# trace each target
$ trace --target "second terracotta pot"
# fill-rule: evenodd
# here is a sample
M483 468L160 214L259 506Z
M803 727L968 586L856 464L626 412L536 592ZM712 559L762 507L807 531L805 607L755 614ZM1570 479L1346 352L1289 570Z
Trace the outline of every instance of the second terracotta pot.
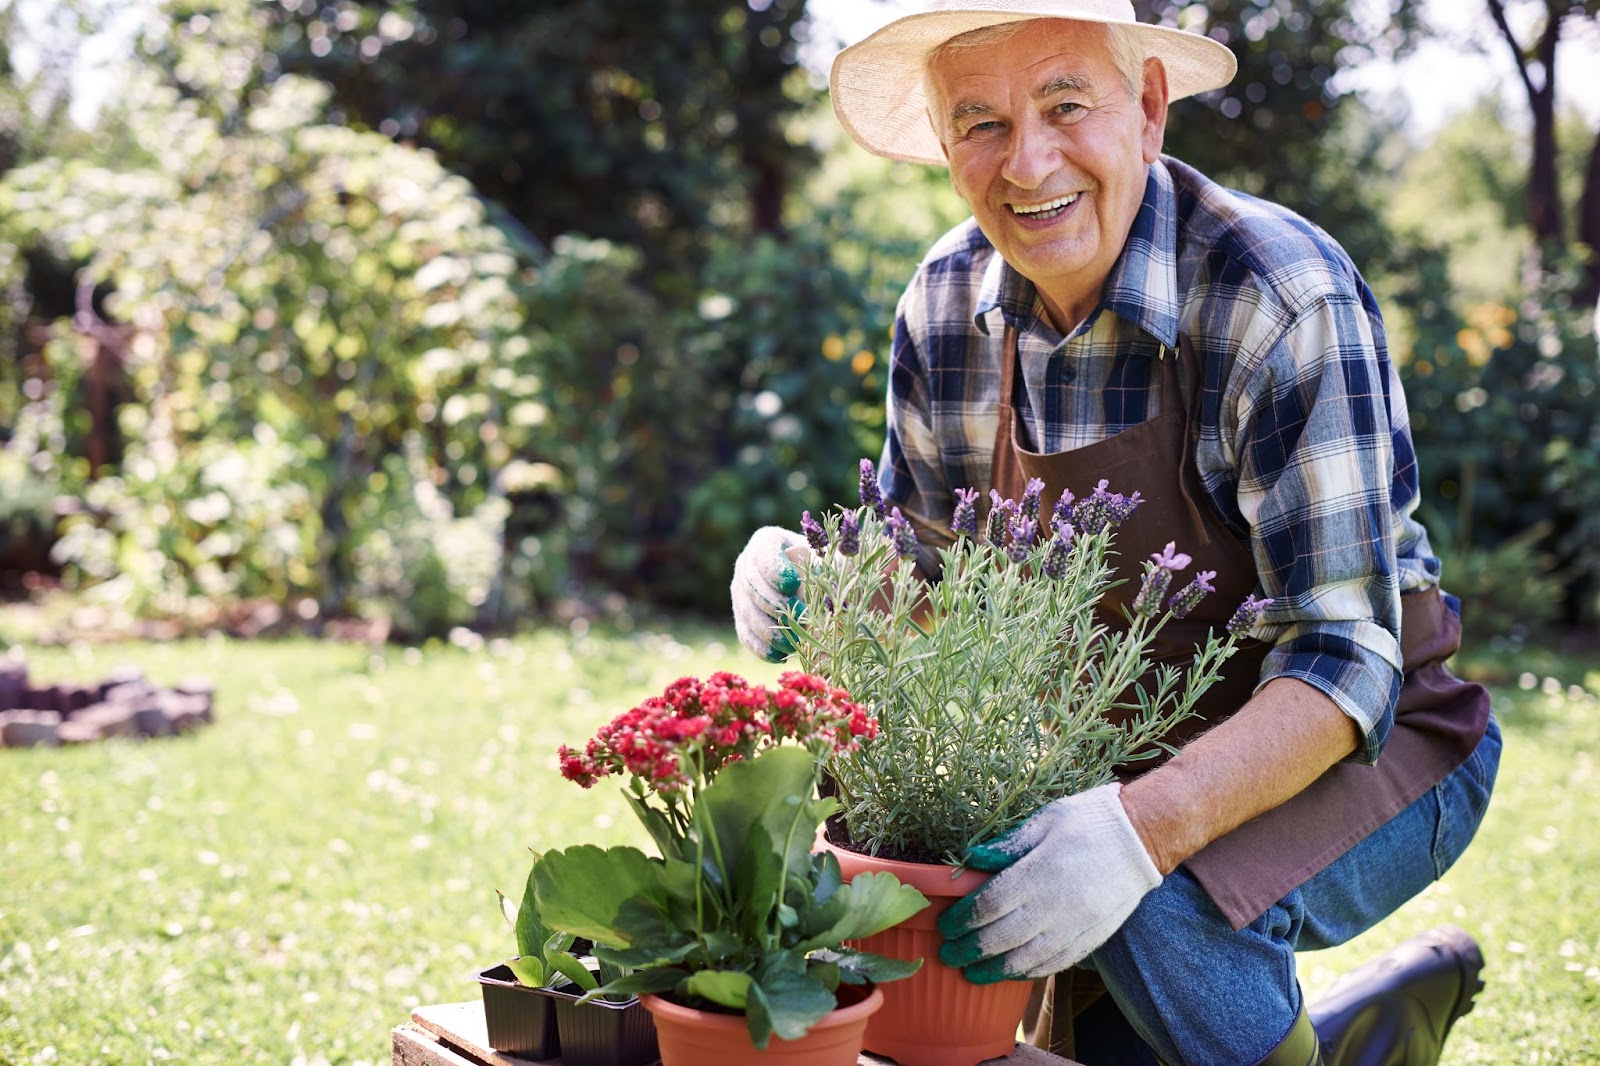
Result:
M644 995L641 1000L654 1018L662 1066L774 1066L856 1066L862 1046L863 1031L871 1014L879 1009L883 1001L882 989L841 985L839 992L840 1007L814 1023L804 1037L791 1041L772 1036L765 1050L758 1050L751 1044L745 1015L713 1013L682 1006L656 995Z
M1025 980L978 986L967 981L960 970L943 965L937 954L944 941L936 926L937 918L958 899L983 884L989 875L948 866L891 861L843 849L823 840L819 843L837 857L846 881L866 871L886 871L926 895L931 905L904 923L854 943L860 949L900 959L923 958L923 967L909 979L881 985L885 1006L869 1019L864 1046L869 1051L895 1059L902 1066L967 1066L1011 1054L1034 982Z

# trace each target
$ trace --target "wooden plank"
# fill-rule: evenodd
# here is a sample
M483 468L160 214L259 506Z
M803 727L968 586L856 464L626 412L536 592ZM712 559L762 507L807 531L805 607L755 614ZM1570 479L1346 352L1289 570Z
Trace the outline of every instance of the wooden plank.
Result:
M412 1013L412 1026L394 1029L394 1066L562 1066L560 1057L540 1062L496 1051L488 1046L481 1000L418 1007ZM1010 1056L989 1060L984 1066L1080 1066L1075 1062L1020 1043ZM440 1058L402 1058L402 1034L406 1034L406 1052L413 1055L420 1053L420 1044L436 1048ZM893 1066L893 1061L863 1052L858 1060L859 1066Z
M481 1066L472 1060L458 1055L429 1032L411 1025L392 1029L392 1066Z
M534 1066L535 1060L494 1050L489 1046L481 999L463 1002L419 1007L411 1013L413 1022L437 1036L442 1041L469 1055L473 1060L486 1066ZM543 1061L543 1066L561 1066L560 1057Z

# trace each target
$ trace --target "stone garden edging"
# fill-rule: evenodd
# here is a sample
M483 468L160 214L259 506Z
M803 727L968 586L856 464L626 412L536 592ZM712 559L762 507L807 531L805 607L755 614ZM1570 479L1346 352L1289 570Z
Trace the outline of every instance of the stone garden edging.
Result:
M184 733L214 720L214 684L207 678L194 678L167 689L150 683L138 668L122 666L97 683L30 684L26 662L14 656L0 659L0 747L26 747L86 743L114 737L159 737Z

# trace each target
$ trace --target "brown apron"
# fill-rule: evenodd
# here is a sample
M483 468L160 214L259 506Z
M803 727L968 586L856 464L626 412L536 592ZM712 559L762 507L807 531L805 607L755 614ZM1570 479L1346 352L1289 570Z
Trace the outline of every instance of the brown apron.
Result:
M1470 755L1486 730L1490 702L1486 689L1454 678L1443 664L1459 645L1460 623L1436 588L1402 597L1401 646L1405 672L1392 734L1376 766L1339 762L1299 795L1215 841L1184 863L1238 930L1433 787ZM998 422L990 482L1004 497L1019 499L1029 478L1043 479L1047 509L1065 488L1081 499L1105 478L1114 492L1140 491L1146 502L1117 531L1117 587L1104 597L1100 621L1119 629L1140 583L1143 562L1170 541L1193 558L1189 569L1176 577L1175 588L1200 570L1216 570L1215 589L1186 618L1166 624L1152 648L1155 661L1185 662L1210 630L1224 626L1244 597L1259 586L1250 548L1222 523L1206 496L1193 456L1202 379L1199 360L1186 336L1180 336L1178 354L1163 348L1160 358L1161 406L1157 416L1097 443L1062 453L1040 454L1025 448L1022 425L1012 409L1018 359L1016 330L1005 327ZM1199 701L1200 716L1180 724L1165 738L1175 746L1235 712L1254 693L1269 645L1253 640L1242 645L1223 667L1222 677ZM1073 970L1057 977L1055 995L1045 994L1034 1043L1070 1055L1071 1017L1089 1001L1073 983L1095 975ZM1124 780L1147 771L1163 761L1157 757L1124 767Z

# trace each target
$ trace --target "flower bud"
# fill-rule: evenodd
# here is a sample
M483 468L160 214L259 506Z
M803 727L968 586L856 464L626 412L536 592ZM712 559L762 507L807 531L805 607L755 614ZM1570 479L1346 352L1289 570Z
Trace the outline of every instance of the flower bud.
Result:
M963 488L955 490L956 502L951 528L953 533L959 536L974 536L977 531L977 522L975 506L978 490Z
M813 553L820 555L825 553L828 547L828 539L825 529L812 518L808 510L803 512L802 519L802 529Z
M860 462L860 498L863 505L871 509L881 518L885 516L885 506L872 461L863 457Z
M1011 516L1016 512L1017 506L1014 501L1002 498L997 490L990 489L991 504L985 531L985 542L997 549L1004 549L1006 542L1007 525Z
M1159 612L1162 600L1168 591L1174 572L1188 566L1191 560L1190 556L1175 551L1175 542L1168 542L1162 552L1152 555L1150 561L1145 564L1145 573L1142 586L1132 605L1134 613L1150 618Z
M1005 550L1008 557L1014 563L1020 564L1026 561L1036 535L1037 523L1032 519L1018 516L1008 523L1009 542Z
M846 511L841 519L837 549L841 556L854 556L860 552L860 538L859 521L854 511Z
M1216 590L1209 582L1217 576L1215 571L1200 571L1192 582L1173 596L1169 602L1169 608L1174 618L1180 619L1188 615L1199 602L1208 594Z
M1039 514L1040 506L1040 498L1044 488L1043 479L1033 478L1028 481L1019 507L1021 515L1025 518L1036 520Z
M1252 593L1241 604L1227 624L1227 630L1230 635L1241 638L1247 637L1264 616L1266 611L1274 602L1272 598L1256 599Z
M1059 580L1065 576L1068 566L1070 551L1070 535L1062 536L1063 525L1056 526L1056 536L1051 540L1042 565L1043 573L1052 579ZM1067 531L1071 526L1066 526Z
M889 517L887 531L892 539L896 553L899 557L907 559L916 558L918 543L914 530L910 522L903 517L897 506Z
M1052 513L1052 525L1071 521L1074 496L1070 489L1064 489L1058 500L1055 504Z

